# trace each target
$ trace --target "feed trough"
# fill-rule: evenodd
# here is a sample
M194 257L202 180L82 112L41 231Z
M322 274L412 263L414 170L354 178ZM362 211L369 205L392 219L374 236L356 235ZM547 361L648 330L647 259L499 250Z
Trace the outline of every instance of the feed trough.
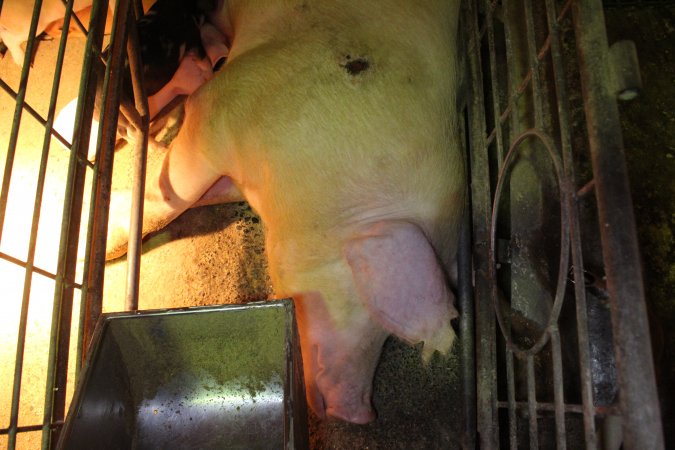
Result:
M307 448L307 421L301 359L292 301L281 301L130 313L104 314L98 324L82 376L76 390L58 447L64 449L248 448Z

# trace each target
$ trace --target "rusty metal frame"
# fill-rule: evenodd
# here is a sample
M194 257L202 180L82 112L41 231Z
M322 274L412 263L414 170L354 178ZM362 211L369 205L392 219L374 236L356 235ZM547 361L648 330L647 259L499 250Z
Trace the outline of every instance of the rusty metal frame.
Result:
M7 428L0 428L0 435L8 435L8 449L16 448L18 434L42 430L42 449L52 448L64 423L68 364L74 294L75 290L81 291L76 378L95 324L101 311L108 213L112 175L112 166L120 100L120 90L125 54L129 56L136 110L123 111L137 127L137 144L134 151L137 169L134 182L135 210L132 221L132 233L136 235L130 244L130 282L128 308L135 309L136 302L140 259L140 226L143 208L138 203L143 194L148 125L147 99L140 81L141 65L137 33L134 27L126 27L143 12L139 0L117 0L114 10L113 29L108 60L103 62L102 49L104 30L109 1L93 1L90 23L85 27L73 12L73 0L62 0L66 8L47 117L43 117L25 101L31 67L30 62L36 43L36 30L42 0L36 0L34 8L18 90L14 90L0 78L0 88L15 100L15 110L0 193L0 240L7 211L7 203L21 119L25 111L43 125L45 131L31 226L28 255L25 261L0 252L0 258L24 269L25 277L14 366L13 393L10 405L6 406L10 412L10 421ZM33 273L55 280L55 285L45 391L44 418L41 424L18 426L29 301ZM70 150L57 269L55 274L34 265L40 209L45 183L47 158L52 135ZM75 132L72 145L52 129L69 28L71 20L87 35L75 122ZM105 64L105 75L96 160L93 164L87 160L87 150L94 110L98 76L102 75L101 64ZM86 244L83 283L76 282L77 252L85 195L91 195ZM91 192L86 192L84 182L88 171L94 180Z
M626 172L616 98L606 74L610 73L601 0L545 0L536 11L532 0L467 0L463 9L468 51L469 92L468 117L474 288L476 315L476 367L477 407L476 426L480 448L520 447L540 448L538 417L553 414L555 445L559 450L572 444L566 436L572 414L583 418L584 447L592 449L601 445L597 421L610 415L619 415L623 423L622 439L625 449L664 448L633 214ZM496 233L502 189L509 178L513 157L524 140L533 140L552 159L560 198L561 250L555 299L548 320L538 338L528 347L518 346L511 338L509 321L504 318L497 288L497 266L500 261ZM609 294L620 403L608 407L594 404L590 364L586 289L581 281L566 289L565 277L570 273L570 280L584 280L579 199L595 193L602 240L602 251ZM575 62L579 72L588 139L594 178L576 186L575 159L571 135L570 108L565 72L570 66L561 42L571 34L576 43ZM564 297L569 290L575 304L579 370L577 382L581 400L579 404L565 403L560 331L558 317ZM551 404L537 400L534 358L544 347L550 350L554 400ZM525 363L526 401L516 401L514 361ZM527 417L529 442L521 442L516 425L519 413ZM519 110L525 102L533 110L530 119L519 117ZM535 41L537 23L545 25L543 44ZM496 35L496 24L503 28L503 41ZM499 394L498 382L506 383L505 394ZM503 369L498 369L498 356L503 355ZM506 65L498 63L499 56L505 58ZM498 379L503 370L505 382Z

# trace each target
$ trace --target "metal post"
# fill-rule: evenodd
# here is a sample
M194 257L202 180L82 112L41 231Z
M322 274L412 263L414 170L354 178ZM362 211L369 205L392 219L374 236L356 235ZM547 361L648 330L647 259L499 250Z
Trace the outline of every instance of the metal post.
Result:
M604 259L610 303L623 421L624 449L663 449L664 443L644 295L636 230L626 168L618 108L609 76L608 46L604 23L604 14L600 0L574 1L572 8L582 87L592 161Z

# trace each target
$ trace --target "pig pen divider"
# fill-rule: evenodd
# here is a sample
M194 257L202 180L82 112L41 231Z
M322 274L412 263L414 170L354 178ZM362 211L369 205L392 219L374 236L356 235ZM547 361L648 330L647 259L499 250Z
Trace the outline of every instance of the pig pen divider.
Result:
M84 26L73 12L73 0L64 1L65 12L46 118L25 100L37 38L36 34L42 1L37 0L34 8L18 90L0 78L0 87L16 102L5 160L0 206L0 235L6 242L14 237L4 232L10 192L13 172L18 171L15 161L20 127L25 111L43 127L44 138L37 178L28 249L24 257L1 251L0 257L3 262L23 269L24 278L12 383L11 403L0 408L9 411L8 426L0 428L0 436L7 435L6 448L14 449L21 434L42 431L41 445L43 449L52 448L63 425L66 410L69 358L71 349L73 304L76 291L80 300L75 367L76 378L95 324L101 313L105 244L112 173L112 161L116 137L117 115L120 109L120 89L126 50L128 54L136 101L136 111L125 109L124 113L137 129L136 159L144 161L147 144L147 100L140 84L140 64L137 51L138 39L134 27L126 27L142 10L140 3L134 0L134 10L129 0L119 0L114 6L105 1L93 1L89 26ZM45 366L46 383L42 424L20 424L20 411L31 287L35 276L41 276L54 281L47 362ZM66 172L58 253L53 269L46 269L36 264L36 247L50 151L62 151L56 145L50 146L51 135L70 151ZM72 143L53 129L57 99L61 85L62 71L71 20L84 32L86 39ZM101 61L105 64L96 162L92 163L86 159L97 91L97 77L103 76ZM129 266L131 286L137 286L140 236L139 223L142 208L135 204L137 213L132 224ZM105 24L109 6L113 13L113 26L108 55L102 53ZM139 163L134 191L137 197L142 197L145 164ZM89 216L86 220L86 243L82 239L81 225L86 195L89 195ZM78 244L85 247L83 270L78 275ZM128 308L134 309L136 292L130 289ZM93 181L84 183L89 176Z
M627 449L664 447L635 227L625 165L617 104L618 93L625 87L613 72L601 1L547 0L540 2L529 0L499 1L464 1L464 18L467 43L469 151L476 327L477 429L480 448L596 448L622 444Z

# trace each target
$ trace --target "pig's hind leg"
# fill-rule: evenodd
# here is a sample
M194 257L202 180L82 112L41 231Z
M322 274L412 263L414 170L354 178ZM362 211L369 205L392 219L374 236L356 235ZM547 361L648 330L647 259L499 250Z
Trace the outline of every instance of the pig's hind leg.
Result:
M430 243L419 227L409 222L381 222L370 226L362 233L346 243L342 249L351 268L357 292L371 315L387 331L411 343L424 342L424 355L426 360L437 350L442 353L448 353L456 335L450 325L450 320L458 316L454 304L454 296L447 284L447 277Z

